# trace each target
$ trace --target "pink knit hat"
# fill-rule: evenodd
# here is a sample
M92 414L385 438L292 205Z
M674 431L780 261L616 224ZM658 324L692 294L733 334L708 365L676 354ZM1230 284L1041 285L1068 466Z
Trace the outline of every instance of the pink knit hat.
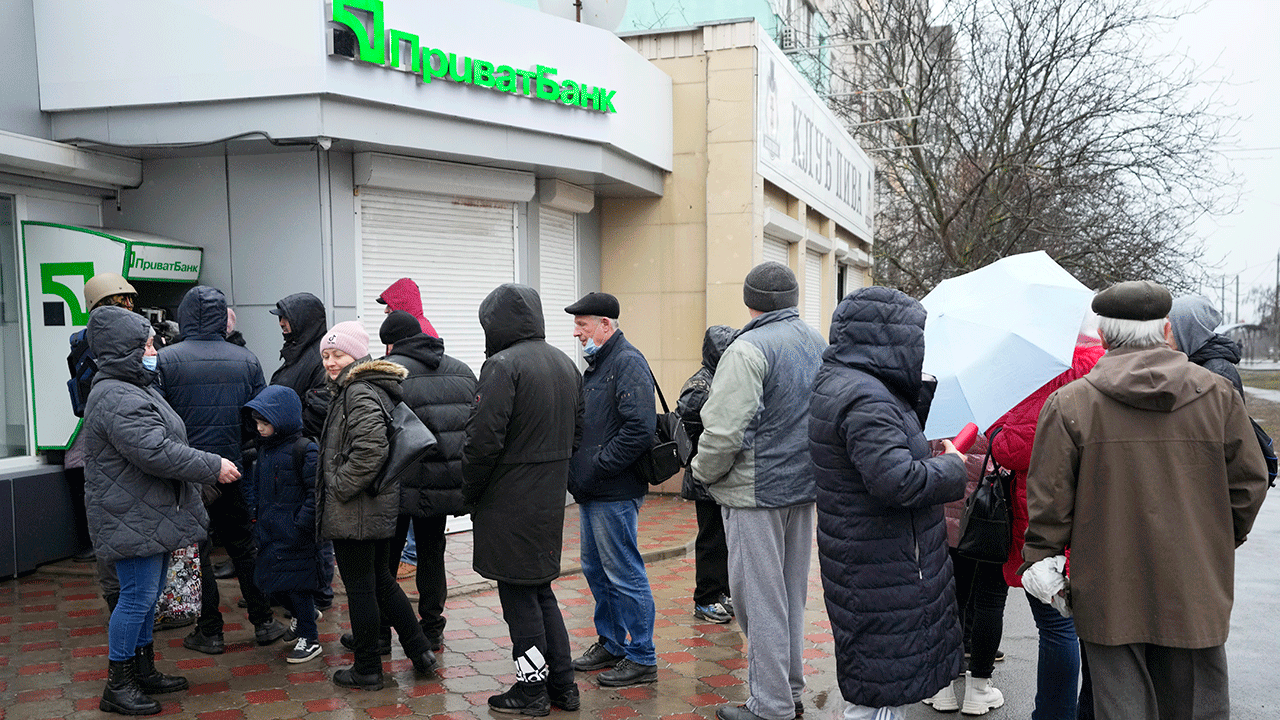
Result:
M357 321L345 321L335 325L326 332L320 344L320 351L331 348L339 350L354 358L358 359L369 355L369 335L361 323Z

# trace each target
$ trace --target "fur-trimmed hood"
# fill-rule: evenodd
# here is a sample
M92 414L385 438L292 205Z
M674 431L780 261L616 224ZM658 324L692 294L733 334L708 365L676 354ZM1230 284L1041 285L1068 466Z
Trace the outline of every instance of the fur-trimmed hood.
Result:
M343 369L335 380L328 381L335 398L355 381L363 381L374 385L385 391L389 396L393 405L403 399L400 384L408 375L408 370L400 364L384 359L373 359L366 357L355 362Z

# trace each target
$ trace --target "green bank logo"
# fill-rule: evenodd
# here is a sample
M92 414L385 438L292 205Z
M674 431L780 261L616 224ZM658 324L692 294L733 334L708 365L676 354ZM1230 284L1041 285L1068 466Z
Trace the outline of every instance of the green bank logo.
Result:
M41 263L39 267L41 290L42 295L51 295L60 299L53 301L43 301L42 306L45 326L67 326L67 311L69 310L71 326L86 326L89 318L87 310L82 307L80 295L76 288L83 291L83 286L95 274L93 262L71 262L69 263ZM69 285L58 278L74 278L76 282Z
M331 21L339 26L329 36L329 54L417 75L421 83L429 84L435 80L443 80L605 113L617 113L613 101L616 91L571 80L555 78L558 69L539 65L533 70L520 69L425 46L418 35L385 27L383 0L334 0L331 4Z
M200 268L198 264L193 265L180 261L171 261L167 262L150 260L135 254L130 264L131 275L140 275L148 273L165 273L188 274L198 273Z

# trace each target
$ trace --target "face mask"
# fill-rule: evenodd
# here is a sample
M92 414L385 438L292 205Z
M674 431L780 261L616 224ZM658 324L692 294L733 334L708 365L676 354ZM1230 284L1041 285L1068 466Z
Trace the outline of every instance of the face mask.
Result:
M583 347L583 353L588 358L594 355L599 349L592 338L588 338Z
M153 372L157 370L158 362L158 355L144 356L142 362L144 368Z

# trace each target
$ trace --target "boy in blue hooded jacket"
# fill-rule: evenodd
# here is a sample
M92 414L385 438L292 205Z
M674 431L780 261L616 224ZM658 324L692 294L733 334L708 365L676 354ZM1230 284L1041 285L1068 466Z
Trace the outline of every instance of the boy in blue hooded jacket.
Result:
M321 652L316 621L322 616L315 608L314 594L322 584L322 559L317 539L315 509L315 487L318 452L316 443L303 436L302 407L297 394L287 386L267 386L244 406L256 424L261 439L259 453L243 489L251 511L257 519L254 530L258 553L254 582L261 591L278 599L293 615L292 636L297 642L285 659L290 663L302 663L318 657Z

